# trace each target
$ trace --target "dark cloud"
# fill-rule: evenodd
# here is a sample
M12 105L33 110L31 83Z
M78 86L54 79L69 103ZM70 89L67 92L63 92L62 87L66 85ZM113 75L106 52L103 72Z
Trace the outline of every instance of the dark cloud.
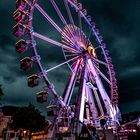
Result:
M140 44L139 42L140 38L140 30L139 26L140 20L139 16L140 10L140 0L114 0L116 1L108 0L81 0L83 7L87 9L88 13L92 16L96 23L106 43L111 55L113 63L115 66L118 82L120 97L120 106L122 111L135 110L140 110L139 106L140 106L139 96L140 86L139 82L140 74L140 52L139 48ZM43 85L37 88L33 89L28 88L26 79L28 75L37 72L35 64L32 71L26 72L19 70L19 60L25 56L30 54L30 49L26 54L20 55L15 52L15 46L16 38L12 34L12 27L14 23L12 16L13 12L15 9L15 0L6 0L4 1L0 1L0 18L1 20L0 25L1 29L0 36L0 83L3 85L5 94L5 103L10 104L26 104L30 102L35 102L35 95L32 94L42 89ZM40 55L42 58L43 67L47 69L60 63L64 61L62 52L60 48L45 42L37 39L37 48ZM55 30L51 26L37 11L35 11L34 22L34 27L35 31L60 42L61 42L61 35ZM69 74L69 69L65 67L61 67L55 71L48 73L49 78L54 84L58 92L58 93L62 94ZM52 9L51 5L49 3L48 5L43 2L42 7L49 10L49 12L60 27L64 27L61 23L60 19L56 18L56 13ZM63 14L66 15L66 11L63 11ZM61 5L61 3L57 2Z

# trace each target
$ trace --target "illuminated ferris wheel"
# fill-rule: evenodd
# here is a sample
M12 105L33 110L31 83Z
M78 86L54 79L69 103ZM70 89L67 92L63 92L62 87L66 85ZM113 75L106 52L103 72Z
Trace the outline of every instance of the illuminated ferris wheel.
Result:
M47 109L55 109L56 113L53 120L52 130L58 129L59 132L63 133L70 130L71 132L73 131L77 132L78 127L77 123L85 124L87 126L93 126L97 128L102 128L100 121L105 120L106 127L114 127L118 122L119 115L118 102L117 81L115 75L114 68L112 64L111 58L104 42L96 26L91 17L88 15L86 10L83 5L76 0L50 0L46 1L38 0L16 0L16 10L13 15L15 20L17 24L13 28L13 34L20 39L16 44L16 51L23 54L30 52L31 56L27 56L20 60L21 65L21 69L26 70L30 70L33 64L36 64L39 70L37 73L32 75L28 77L28 87L34 87L39 85L39 80L41 79L46 83L46 88L41 91L37 94L37 101L41 103L46 102L46 98L47 94L52 94L57 104L48 105ZM47 69L43 67L41 59L43 56L40 55L38 51L38 47L42 47L38 45L38 40L42 40L50 44L59 47L62 52L64 56L64 62L57 65L51 68ZM48 78L48 73L53 70L66 64L70 70L69 76L69 80L67 81L66 86L63 93L58 93L53 85ZM34 12L35 10L39 12L47 23L46 28L51 25L52 27L49 32L44 35L36 31L34 27L36 23L34 19L35 17ZM59 35L55 39L51 38L49 34L53 31L54 35L56 31ZM45 9L48 5L53 7L50 8L52 13ZM73 99L73 94L75 94L75 99ZM53 16L55 12L57 16ZM57 22L59 18L61 22ZM75 103L72 101L75 100Z

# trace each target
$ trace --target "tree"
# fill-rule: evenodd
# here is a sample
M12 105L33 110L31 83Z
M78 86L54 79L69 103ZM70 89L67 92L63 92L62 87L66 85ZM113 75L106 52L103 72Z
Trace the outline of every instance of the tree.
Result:
M2 85L0 85L0 102L2 99L3 94L4 95L2 88ZM1 106L1 101L0 104Z
M31 139L31 133L34 132L43 130L45 127L45 117L41 115L40 111L39 110L34 107L36 106L34 106L30 104L30 105L26 107L22 107L14 114L12 120L13 118L13 120L12 124L11 124L13 128L18 129L22 128L23 129L29 130L29 140Z

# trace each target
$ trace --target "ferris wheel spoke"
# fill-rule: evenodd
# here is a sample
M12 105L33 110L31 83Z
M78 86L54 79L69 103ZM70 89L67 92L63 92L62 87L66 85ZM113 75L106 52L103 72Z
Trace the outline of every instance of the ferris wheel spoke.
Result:
M77 54L66 54L66 57L73 57L79 55Z
M90 39L92 32L91 28L89 28L90 30L88 36L88 41Z
M64 40L66 37L65 36L66 36L72 40L71 41L70 43L74 46L74 45L76 41L75 35L77 34L74 34L73 29L74 31L73 26L71 26L66 28L65 27L66 33L65 32L66 35L64 36ZM63 40L66 44L67 44L67 42Z
M67 64L72 61L76 60L80 57L78 56L76 57L75 57L64 62L53 67L47 70L44 71L47 73L63 65Z
M32 35L38 38L48 42L54 45L59 46L74 53L78 52L74 49L66 45L51 39L40 34L35 32L31 33L34 34Z
M62 33L63 32L60 27L56 24L52 18L41 8L39 4L36 3L35 5L36 9L38 9L39 12L50 22L59 33Z
M68 50L64 49L63 49L64 53L73 53Z
M54 0L50 0L50 1L52 4L55 10L60 18L64 25L67 25L67 23L64 17L58 7Z
M66 53L65 55L66 50L68 53L69 51L62 48L63 56L64 54L64 59L67 60ZM71 67L69 63L67 63L68 66L71 71L72 72L73 72Z
M109 65L105 62L103 62L103 61L93 57L92 59L96 62L97 62L106 66L107 66Z
M99 73L104 79L106 81L110 84L111 87L112 85L112 84L108 78L95 66L95 67Z
M112 84L110 80L105 76L95 64L93 64L93 61L92 63L96 69L97 71L107 83L111 86L112 86Z
M80 29L82 32L82 21L80 11L78 11L78 20Z
M74 21L69 7L68 5L68 1L67 0L63 0L64 2L65 8L66 8L69 19L72 25L74 25Z
M102 47L98 46L94 48L96 49L95 50L100 48Z
M35 6L42 15L49 21L56 30L70 42L73 43L73 41L67 36L68 35L63 32L63 31L54 21L41 7L36 3Z

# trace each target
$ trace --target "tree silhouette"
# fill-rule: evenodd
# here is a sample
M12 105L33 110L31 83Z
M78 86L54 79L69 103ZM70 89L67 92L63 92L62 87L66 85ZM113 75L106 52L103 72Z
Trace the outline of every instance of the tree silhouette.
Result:
M2 85L0 83L0 102L2 99L3 94L4 95L2 88ZM0 104L1 106L1 101Z
M40 111L39 110L35 108L36 107L30 104L28 107L21 107L13 116L13 120L12 124L11 124L13 128L18 129L22 128L23 129L29 130L29 140L31 139L31 133L34 132L43 130L45 127L45 117L41 115Z

